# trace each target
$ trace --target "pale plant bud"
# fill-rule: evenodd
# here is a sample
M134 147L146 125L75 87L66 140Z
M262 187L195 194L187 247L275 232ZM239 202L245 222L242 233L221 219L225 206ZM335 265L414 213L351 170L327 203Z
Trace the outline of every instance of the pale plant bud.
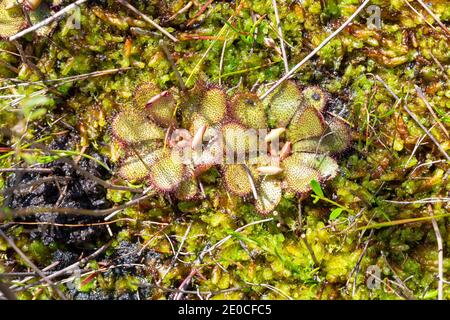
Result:
M191 147L193 149L195 149L202 144L205 132L206 132L207 127L206 125L202 125L196 132L192 140Z
M260 174L267 175L276 175L282 172L283 170L282 168L274 166L261 166L256 169Z
M286 130L285 128L277 128L270 131L265 138L265 142L270 142L280 137Z

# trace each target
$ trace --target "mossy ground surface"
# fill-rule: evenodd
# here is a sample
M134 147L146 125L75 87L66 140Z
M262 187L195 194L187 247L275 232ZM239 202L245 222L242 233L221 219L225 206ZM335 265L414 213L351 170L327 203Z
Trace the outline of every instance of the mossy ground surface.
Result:
M214 169L202 177L207 199L181 202L162 195L156 195L119 213L109 221L96 217L41 213L3 222L2 229L41 270L59 261L48 270L48 274L77 262L107 243L106 251L80 265L81 278L72 279L72 271L53 279L67 297L75 299L172 299L186 278L192 277L183 292L184 298L237 299L436 299L438 295L438 255L436 233L430 219L396 224L398 220L448 214L449 182L449 162L402 107L407 106L447 152L450 146L446 130L450 128L450 55L448 35L416 1L408 3L425 16L426 22L401 0L373 0L370 4L380 6L382 29L369 29L366 24L369 14L365 11L295 74L294 78L300 85L317 85L331 94L328 111L345 119L352 128L353 144L338 160L341 173L319 191L318 202L309 196L301 200L301 220L299 216L299 198L285 195L276 211L262 218L251 204L227 194ZM178 86L177 78L159 43L163 39L186 85L191 88L197 81L219 84L234 91L259 85L262 93L285 73L280 51L269 45L268 37L279 45L271 0L211 1L200 14L204 2L197 2L185 12L169 19L187 4L188 0L131 2L142 12L153 18L180 40L176 43L151 32L157 32L114 1L92 1L81 7L80 29L75 29L63 18L49 36L26 35L20 42L29 58L49 81L42 85L36 70L23 63L13 43L0 42L1 99L0 104L0 168L30 167L51 169L53 174L70 178L66 181L41 181L49 174L0 172L3 208L58 206L98 210L125 203L136 196L129 191L106 189L80 174L62 159L69 156L83 169L115 185L127 185L116 173L117 160L123 150L111 140L110 122L113 116L124 107L132 104L132 92L139 83L151 81L164 90ZM349 17L360 4L357 0L306 0L277 2L290 67L294 66ZM36 278L20 283L21 278L0 277L2 281L14 281L20 299L56 299L55 290ZM0 237L0 273L34 272L4 239ZM450 227L447 216L437 219L444 250L444 279L450 275ZM428 3L441 22L448 25L450 21L449 2L435 0ZM382 281L376 288L368 287L366 270L374 267ZM120 68L106 75L74 79L69 77ZM432 115L415 90L415 84L421 89L437 117ZM366 225L386 222L386 226L362 230ZM377 76L402 100L396 101ZM444 283L444 298L450 298L450 286ZM438 200L408 203L429 198ZM224 238L229 239L218 246L213 246ZM253 222L241 231L234 230ZM40 180L39 184L21 187Z

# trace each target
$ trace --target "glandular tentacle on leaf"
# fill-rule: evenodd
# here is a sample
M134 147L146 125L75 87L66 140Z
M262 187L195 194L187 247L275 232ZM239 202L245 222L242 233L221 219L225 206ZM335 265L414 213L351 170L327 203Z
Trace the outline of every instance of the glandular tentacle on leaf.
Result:
M145 116L142 112L127 110L117 114L112 123L112 131L114 136L121 142L125 144L150 144L156 141L164 139L165 133L163 129L147 118Z
M267 127L267 118L265 112L264 107L262 103L256 94L250 93L237 93L231 100L231 115L237 120L245 126L249 128L260 129Z
M247 174L246 168L241 164L230 164L223 166L223 178L226 189L233 194L241 196L245 196L249 195L252 191L252 187L251 182Z
M258 187L258 198L255 202L255 207L258 212L263 215L266 215L273 211L279 203L281 199L282 194L282 190L280 181L276 179L268 178L263 179Z
M177 153L171 152L168 150L161 149L155 152L155 159L149 167L149 171L148 178L152 186L157 190L164 192L171 192L177 189L180 184L186 179L186 167L178 156Z
M308 107L303 110L298 110L297 112L293 117L288 127L287 134L286 132L287 139L293 143L297 142L297 141L321 136L326 128L326 124L324 119L321 113L316 109L312 107Z
M269 121L277 127L286 127L289 123L291 119L297 111L301 107L302 95L300 90L296 84L292 81L286 81L276 90L270 95L264 99L264 103L268 106Z
M207 120L210 125L218 124L226 117L227 111L227 96L225 92L221 89L217 87L210 87L203 93L203 97L200 103L198 112L202 116Z
M324 109L328 100L328 94L321 89L320 87L316 86L311 86L303 89L302 94L302 104L306 107L313 107L319 111L321 113Z

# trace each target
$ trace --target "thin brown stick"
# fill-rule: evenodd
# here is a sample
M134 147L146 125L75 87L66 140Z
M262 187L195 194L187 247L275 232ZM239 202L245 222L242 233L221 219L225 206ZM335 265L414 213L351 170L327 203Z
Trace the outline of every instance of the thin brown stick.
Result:
M175 42L179 41L178 40L166 30L155 22L150 18L149 17L138 10L128 2L125 0L117 0L120 4L127 8L134 13L139 16L151 25L160 31L170 39Z
M263 99L269 95L273 91L286 80L290 77L304 64L310 59L318 52L329 42L336 36L352 22L352 21L362 10L371 0L365 0L349 18L335 31L331 34L320 44L301 61L296 65L287 73L263 94L260 98Z
M404 2L408 5L410 9L414 12L426 23L433 29L436 31L438 30L429 22L428 21L423 15L419 12L410 4L408 0L404 0Z
M52 176L49 177L46 177L39 179L36 180L26 184L18 184L14 186L0 190L0 195L7 195L16 190L21 190L33 187L34 186L50 182L57 182L55 183L62 182L66 182L73 178L68 177Z
M392 283L397 285L401 290L401 296L409 300L415 300L412 290L408 288L404 282L398 275L394 269L391 266L388 261L386 256L382 250L381 254L385 262L385 263L392 272L395 280L395 283L393 280Z
M253 195L255 200L258 200L258 195L254 181L252 176L250 170L247 165L243 164L245 165L243 165L252 190Z
M187 24L188 27L195 23L195 22L200 15L205 11L214 0L208 0L200 9L194 16Z
M318 267L320 264L316 257L316 256L312 247L309 243L306 237L306 235L307 234L303 233L301 234L301 238L310 254L312 259L315 266Z
M11 42L16 46L17 50L18 51L23 63L29 67L31 69L38 75L41 80L43 80L46 78L45 77L41 70L32 62L26 56L22 46L17 40L15 40Z
M450 36L450 31L440 20L428 7L422 0L417 0L418 3L426 10L428 14L430 14L433 18L439 25L447 34L447 36Z
M254 221L245 225L234 230L234 233L240 232L250 226L263 223L272 221L274 219L272 218L268 218L262 220ZM207 253L210 253L222 245L230 239L232 238L232 235L229 235L219 241L207 250Z
M225 39L223 45L220 58L219 65L219 73L218 80L220 86L222 83L222 77L223 65L224 59L227 43L227 39Z
M33 276L29 275L31 276L26 277L23 279L19 281L18 281L13 285L9 288L12 290L16 289L16 288L25 283L33 279ZM50 270L57 266L60 262L61 261L56 261L42 269L42 272L47 275L49 271ZM34 276L40 276L36 273L36 271Z
M272 0L272 3L276 20L276 22L278 30L278 34L280 42L281 49L283 61L285 69L285 73L289 73L289 68L288 61L284 44L283 35L283 33L279 16L277 7L277 3L276 0Z
M48 168L24 168L20 167L22 168L0 168L0 173L8 173L23 172L42 173L52 173L53 171L52 169Z
M190 9L193 4L193 1L189 1L185 6L178 11L174 13L171 17L169 17L167 21L169 21L173 20L179 15L185 12Z
M37 30L51 23L56 20L65 15L70 11L84 3L88 1L89 0L78 0L64 8L53 15L42 21L26 29L21 31L15 35L10 37L8 41L13 41L18 39L29 33Z
M78 173L87 178L101 185L107 189L127 191L134 193L143 193L143 190L138 188L133 188L125 186L114 185L102 179L97 177L86 170L82 168L78 165L79 160L84 152L83 152L78 156L78 160L75 161L70 158L66 156L62 156L58 159L73 167ZM39 147L48 153L51 153L52 151L42 144L39 144Z
M166 57L170 64L179 83L179 86L182 91L186 90L186 87L181 75L178 70L170 52L162 39L159 42L160 47L162 48L164 52Z
M164 273L160 280L160 282L162 282L172 268L176 261L179 255L186 240L192 226L192 223L190 223L187 228L183 237L180 243L179 247L177 251L173 257L169 266Z
M70 271L74 270L75 269L93 259L99 255L103 252L111 245L112 241L111 239L109 242L102 246L98 249L88 256L75 263L52 274L47 276L47 279L53 279L60 276L64 275ZM26 290L39 284L42 283L42 279L28 285L24 287L19 288L17 291L21 291Z
M404 103L403 106L404 109L408 114L416 123L427 135L438 148L440 152L444 155L447 160L450 161L450 157L437 140L429 131L420 121L414 113L407 107L406 103ZM375 78L385 86L385 87L396 100L400 99L392 90L383 80L382 78L375 74Z
M67 158L68 162L66 162L70 165L78 172L82 175L89 179L90 179L108 189L116 190L127 191L134 193L143 193L143 190L139 188L133 188L125 186L115 185L108 182L102 179L97 177L86 170L82 168L72 160ZM63 157L59 158L63 160Z
M0 235L8 244L24 261L27 264L37 273L38 273L41 278L51 286L62 300L67 300L67 299L60 289L33 263L16 245L13 240L9 237L0 229Z
M0 222L4 220L9 217L27 216L40 213L59 213L73 215L105 216L114 212L118 210L122 210L129 207L139 203L139 202L150 198L153 194L147 194L145 195L119 206L106 209L98 210L94 210L78 208L52 207L31 207L14 209L6 208L0 208Z
M444 259L443 252L443 242L439 227L435 219L434 218L431 220L436 237L438 249L438 300L443 300L443 281L444 267L443 263ZM428 205L428 209L430 216L434 217L433 213L433 210L431 205Z
M0 59L0 65L5 67L9 70L16 74L20 73L19 72L19 69L10 64L2 59Z
M450 137L449 133L445 127L437 116L432 107L426 98L421 88L416 85L414 85L416 91L419 97L424 103L436 122L441 128L447 137L448 138Z

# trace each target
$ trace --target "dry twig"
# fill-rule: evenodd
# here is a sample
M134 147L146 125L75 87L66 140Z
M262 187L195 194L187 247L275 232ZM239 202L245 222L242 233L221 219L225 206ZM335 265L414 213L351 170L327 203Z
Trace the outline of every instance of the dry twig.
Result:
M151 25L160 31L170 39L175 42L179 41L178 40L166 30L159 25L151 19L149 17L138 10L128 2L125 0L117 0L120 4L127 8L134 13L139 16Z
M349 18L335 31L331 34L309 54L280 79L259 98L263 99L269 95L273 91L286 80L290 77L304 64L310 59L318 52L329 42L336 36L352 22L352 21L362 10L371 0L365 0Z
M444 258L443 253L443 244L442 237L440 232L439 227L435 219L434 218L431 220L436 237L438 249L438 300L443 300L443 279L444 269L443 262ZM428 205L428 209L430 216L434 217L433 216L433 210L431 205Z

